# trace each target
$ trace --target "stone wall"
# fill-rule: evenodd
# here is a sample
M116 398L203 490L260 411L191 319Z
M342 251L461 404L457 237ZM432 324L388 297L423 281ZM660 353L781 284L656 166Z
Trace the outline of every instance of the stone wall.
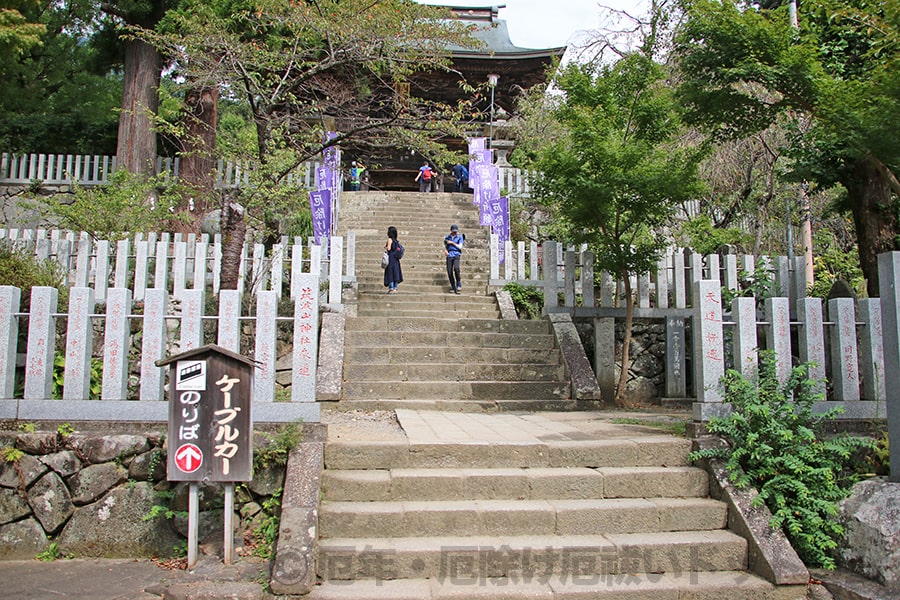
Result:
M18 185L5 185L0 187L0 218L5 228L20 228L25 229L41 227L45 227L49 225L36 207L42 197L59 195L72 196L71 186L47 186L33 187Z
M660 319L634 319L630 349L630 365L627 386L627 397L630 402L641 404L658 404L665 397L666 383L666 339L665 322ZM589 360L594 364L594 334L593 319L579 319L575 322ZM621 364L625 333L624 320L617 319L615 327L615 356L617 377Z
M0 559L30 559L45 551L55 542L61 554L79 557L166 557L176 555L187 539L187 516L153 516L160 506L186 514L188 483L166 482L166 461L164 436L161 431L142 434L88 434L47 431L32 433L0 432ZM235 487L237 542L243 539L242 533L254 531L266 516L263 505L283 488L284 467L264 467L255 471L253 482ZM222 489L213 485L200 487L200 543L221 546L223 540Z

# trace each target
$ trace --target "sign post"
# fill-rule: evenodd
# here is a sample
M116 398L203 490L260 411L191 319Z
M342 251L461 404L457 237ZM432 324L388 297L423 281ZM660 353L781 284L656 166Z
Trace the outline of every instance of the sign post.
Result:
M225 484L224 562L230 565L233 557L233 534L234 482L250 481L252 477L252 435L251 400L255 362L216 345L207 345L158 361L157 366L171 365L169 376L169 404L167 477L169 481L189 481L188 568L196 564L198 551L199 483L221 482Z

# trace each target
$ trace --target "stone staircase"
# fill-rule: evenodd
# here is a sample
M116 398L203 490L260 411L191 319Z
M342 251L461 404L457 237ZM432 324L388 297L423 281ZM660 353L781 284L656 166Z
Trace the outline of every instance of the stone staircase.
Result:
M477 209L472 203L472 195L363 192L342 195L340 234L355 230L358 295L355 315L346 319L341 408L393 408L398 406L452 410L571 409L570 386L548 322L500 320L496 298L488 294L489 266L489 237L487 229L479 226ZM380 260L389 225L397 227L405 252L402 264L404 279L397 294L386 294ZM461 268L463 285L460 296L450 293L443 253L443 240L454 222L466 236Z
M417 437L413 427L408 441L330 441L326 446L319 519L318 580L309 598L316 600L536 599L699 599L759 600L791 597L768 582L747 573L747 541L726 530L727 505L709 498L706 472L688 463L689 440L651 433L586 436L568 430L532 438L514 435L515 429L497 429L480 440L477 435L485 424L477 418L516 419L523 424L540 416L470 415L451 420L439 415ZM459 430L458 442L437 440L448 430ZM403 425L419 411L397 411Z

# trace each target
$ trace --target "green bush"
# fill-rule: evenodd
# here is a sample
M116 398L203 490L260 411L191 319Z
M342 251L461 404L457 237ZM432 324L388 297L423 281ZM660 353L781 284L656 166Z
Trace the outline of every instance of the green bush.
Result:
M838 410L814 415L812 405L822 397L814 392L816 382L808 377L808 364L794 368L787 383L782 386L778 380L773 352L762 353L756 382L731 369L724 377L725 399L732 407L731 417L712 419L708 425L709 431L722 435L729 443L729 448L711 448L694 452L691 459L718 458L726 460L730 480L739 488L754 487L759 491L753 502L757 506L765 504L772 513L771 526L783 530L802 559L810 566L833 569L836 565L831 554L844 530L835 518L838 511L838 501L846 497L855 479L852 475L844 476L844 467L853 453L862 448L871 449L874 443L870 439L844 435L827 438L820 437L822 424L836 415Z
M543 293L537 289L510 282L503 287L503 290L509 292L517 312L519 318L538 319L541 317L543 308Z
M43 201L42 209L50 219L58 223L61 228L87 232L95 239L114 241L127 238L137 232L168 231L172 222L177 219L173 211L180 203L182 190L175 185L169 185L164 175L151 177L130 173L122 168L113 174L108 185L89 187L75 186L74 201L64 196L52 197Z
M28 312L30 305L30 292L32 287L39 286L56 287L59 291L59 307L67 306L68 290L64 285L65 273L61 265L53 260L38 260L30 254L20 250L15 250L5 246L0 246L0 285L19 287L23 291L22 304L22 312Z

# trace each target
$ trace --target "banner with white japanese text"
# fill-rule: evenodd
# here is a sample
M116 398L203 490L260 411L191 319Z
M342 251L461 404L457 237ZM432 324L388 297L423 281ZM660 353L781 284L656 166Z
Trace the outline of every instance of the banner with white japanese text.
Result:
M474 176L475 165L480 162L486 162L483 155L486 149L487 138L481 137L479 138L472 138L469 140L468 147L470 159L468 168L470 173L469 188L475 189Z
M341 156L340 146L335 145L327 147L323 150L323 165L316 170L317 177L316 186L318 190L329 190L329 211L328 228L325 240L331 237L337 224L330 216L339 214L339 206L342 187ZM325 134L326 141L335 139L339 134L330 131ZM319 231L315 230L317 244L324 243L319 241ZM326 253L331 249L326 248ZM315 214L313 217L315 222Z
M492 233L498 235L499 249L499 264L505 263L505 249L506 241L510 239L509 204L508 196L489 199L486 203L488 207L488 218L490 222Z
M499 183L499 168L494 165L479 163L476 164L477 182L474 192L476 197L475 203L480 207L480 225L485 226L491 224L490 219L488 203L494 199L499 198L500 194Z
M309 192L309 198L316 245L323 245L327 247L331 233L332 217L332 195L331 190L326 189Z

